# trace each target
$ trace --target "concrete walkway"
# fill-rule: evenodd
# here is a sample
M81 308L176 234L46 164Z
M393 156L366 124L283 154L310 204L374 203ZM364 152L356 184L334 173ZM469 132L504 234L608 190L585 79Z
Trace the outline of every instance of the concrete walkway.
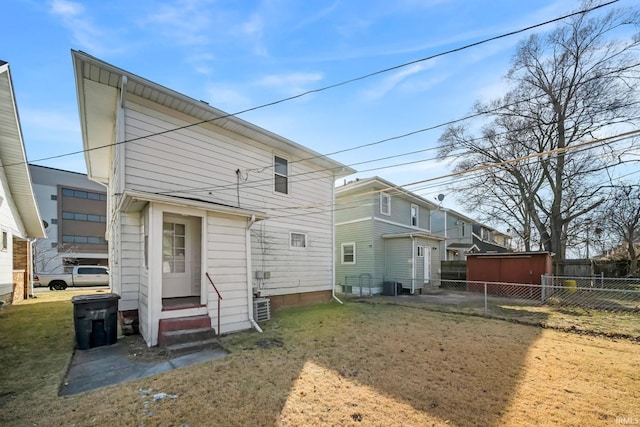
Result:
M116 344L109 346L103 346L85 350L76 350L70 367L60 391L60 395L72 395L100 388L150 376L195 364L224 357L228 354L224 349L205 350L166 360L145 361L133 360L129 357L130 353L127 344L119 340Z

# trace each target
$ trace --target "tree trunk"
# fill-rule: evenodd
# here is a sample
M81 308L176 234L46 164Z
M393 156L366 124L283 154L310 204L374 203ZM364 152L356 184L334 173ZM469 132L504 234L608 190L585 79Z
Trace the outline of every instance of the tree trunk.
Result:
M628 246L627 249L630 260L630 264L629 272L630 276L634 277L638 277L638 265L637 256L635 248L634 241L635 231L633 227L628 228L628 237L627 242Z

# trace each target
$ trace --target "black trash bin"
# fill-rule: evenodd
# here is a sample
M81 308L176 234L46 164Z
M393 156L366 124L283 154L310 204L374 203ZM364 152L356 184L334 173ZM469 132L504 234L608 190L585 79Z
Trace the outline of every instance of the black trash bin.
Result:
M117 341L117 316L119 295L112 293L104 294L82 295L72 297L72 302L74 306L74 320L77 348L80 350L87 350L91 348L115 344Z

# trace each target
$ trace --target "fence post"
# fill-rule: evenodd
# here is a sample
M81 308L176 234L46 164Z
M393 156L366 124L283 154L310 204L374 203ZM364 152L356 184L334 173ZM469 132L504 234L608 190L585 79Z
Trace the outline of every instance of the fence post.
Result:
M546 277L543 273L541 276L541 286L542 284L541 291L541 302L544 302L546 299Z
M604 289L604 273L602 272L600 273L601 279L601 289Z
M487 297L487 284L485 281L484 286L484 316L487 316L488 314L488 309L487 304L488 306Z

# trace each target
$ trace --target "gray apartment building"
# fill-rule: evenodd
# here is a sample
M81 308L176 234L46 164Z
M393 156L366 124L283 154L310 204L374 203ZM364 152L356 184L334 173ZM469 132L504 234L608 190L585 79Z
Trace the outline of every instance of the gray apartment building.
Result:
M46 238L37 240L34 246L34 258L35 272L46 273L61 273L69 270L75 265L108 265L107 243L105 239L107 198L105 187L88 179L86 174L30 164L29 169L31 175L34 192L40 214L45 226Z

